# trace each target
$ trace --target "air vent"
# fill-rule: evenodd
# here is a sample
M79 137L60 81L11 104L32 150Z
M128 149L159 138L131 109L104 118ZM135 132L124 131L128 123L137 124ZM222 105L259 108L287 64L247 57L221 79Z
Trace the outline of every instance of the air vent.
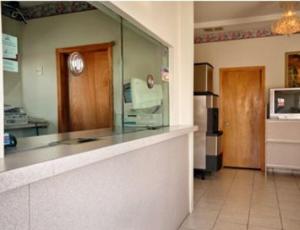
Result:
M203 28L204 32L213 32L215 30L212 28L204 28L204 30Z
M215 26L214 31L223 31L223 27L216 27Z
M213 27L209 28L205 28L203 29L205 33L206 32L216 32L223 31L223 27Z

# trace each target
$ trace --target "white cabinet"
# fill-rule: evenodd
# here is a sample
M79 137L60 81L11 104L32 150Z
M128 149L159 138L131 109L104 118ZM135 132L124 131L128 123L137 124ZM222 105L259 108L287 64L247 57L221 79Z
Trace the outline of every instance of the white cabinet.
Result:
M268 119L266 122L266 170L270 168L293 169L300 170L300 120L276 120Z

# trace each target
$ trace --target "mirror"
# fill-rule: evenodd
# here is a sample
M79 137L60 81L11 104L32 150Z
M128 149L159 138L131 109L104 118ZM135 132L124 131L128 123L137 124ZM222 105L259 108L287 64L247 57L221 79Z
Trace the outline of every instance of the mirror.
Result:
M123 20L123 50L124 64L123 68L124 72L124 106L123 104L124 112L123 123L125 127L156 127L167 126L169 123L169 103L168 99L169 85L168 80L164 79L165 70L168 69L168 49L158 41L149 36L133 25L125 20Z
M93 2L77 2L73 1L59 2L52 1L46 2L35 2L21 1L19 2L2 2L2 27L4 56L3 62L5 117L5 132L14 135L18 138L103 128L165 126L169 124L168 79L168 48L98 2L96 8ZM151 89L145 90L148 74L153 76L154 84Z
M285 79L286 87L300 87L300 51L296 52L290 52L286 53L286 74Z

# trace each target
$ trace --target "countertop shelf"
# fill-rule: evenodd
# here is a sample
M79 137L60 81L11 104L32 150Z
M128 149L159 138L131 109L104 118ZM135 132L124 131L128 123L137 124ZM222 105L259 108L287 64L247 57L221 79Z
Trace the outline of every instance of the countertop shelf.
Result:
M44 123L31 123L25 124L9 125L5 125L5 130L15 130L20 129L35 128L46 128L48 127L48 123L42 122Z
M76 132L69 133L48 135L35 137L25 138L19 141L19 149L8 151L3 159L0 159L0 193L18 187L29 184L36 181L47 178L78 168L114 157L142 148L171 139L194 132L198 129L193 126L174 126L151 130L145 130L136 132L122 133L116 133L108 129ZM58 141L75 138L90 138L95 136L99 140L85 143L70 145L61 144L49 146L48 144ZM28 147L23 149L22 146Z

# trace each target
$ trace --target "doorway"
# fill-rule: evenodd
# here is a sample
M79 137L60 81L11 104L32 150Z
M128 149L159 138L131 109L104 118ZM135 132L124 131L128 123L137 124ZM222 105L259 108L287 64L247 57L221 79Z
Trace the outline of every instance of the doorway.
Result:
M113 43L96 44L56 49L57 73L58 99L58 128L59 132L65 132L85 130L104 128L109 128L113 126L113 109L112 86L112 51ZM79 74L74 74L69 70L67 62L69 55L74 52L80 53L84 62L84 66L83 71Z
M233 167L259 169L264 170L265 138L265 97L264 93L265 85L265 67L240 67L238 68L224 68L220 69L220 125L224 133L222 141L223 158L224 166Z

